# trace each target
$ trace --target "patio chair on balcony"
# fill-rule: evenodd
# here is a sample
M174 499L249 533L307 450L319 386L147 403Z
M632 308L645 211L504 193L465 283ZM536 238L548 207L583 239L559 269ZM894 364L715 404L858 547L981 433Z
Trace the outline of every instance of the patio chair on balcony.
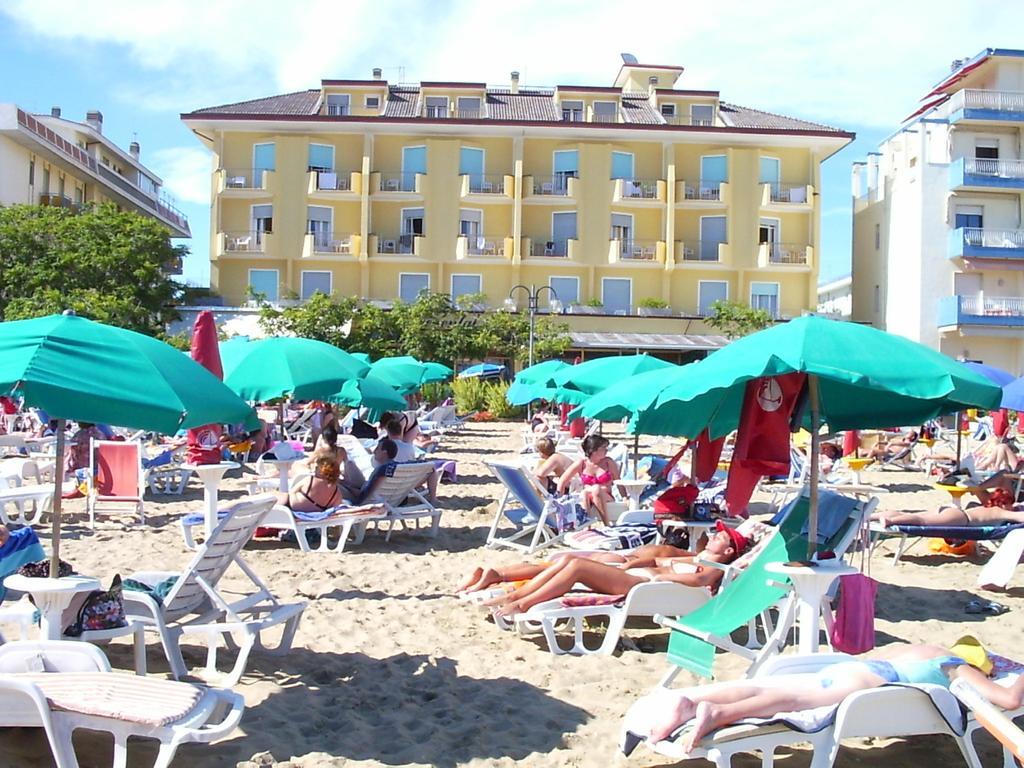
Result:
M396 240L384 240L381 245L381 252L384 253L392 253L392 254L396 252Z
M485 240L483 243L482 250L484 254L491 255L498 255L498 247L496 242L491 240Z
M544 246L544 256L553 256L557 255L554 241L547 241Z
M385 191L395 192L399 191L400 184L400 180L397 178L388 178L384 180L383 186L384 190Z
M542 182L540 191L542 195L553 195L555 191L555 187L553 182L549 181L545 182Z
M245 176L236 175L227 177L226 186L229 188L246 188L246 180Z
M331 247L334 252L342 254L347 254L351 252L351 241L346 239L344 240L332 240Z
M228 251L249 251L252 243L252 236L249 235L230 238L228 242Z

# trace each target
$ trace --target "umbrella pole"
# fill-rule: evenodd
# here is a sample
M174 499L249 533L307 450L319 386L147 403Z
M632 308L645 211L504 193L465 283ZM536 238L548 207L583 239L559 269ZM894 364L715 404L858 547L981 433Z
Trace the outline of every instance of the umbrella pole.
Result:
M961 467L962 435L962 416L960 411L957 411L956 416L956 421L955 426L957 437L956 465L958 471Z
M633 465L633 478L637 480L637 473L638 469L639 433L635 433L634 438Z
M815 553L817 536L818 520L819 449L820 438L819 434L820 418L818 379L817 375L808 375L808 382L811 413L811 440L809 509L808 528L808 559L812 559Z
M51 523L52 529L51 540L50 578L57 578L59 570L59 553L64 467L65 441L65 419L56 419L57 440L54 473L54 491L51 512Z

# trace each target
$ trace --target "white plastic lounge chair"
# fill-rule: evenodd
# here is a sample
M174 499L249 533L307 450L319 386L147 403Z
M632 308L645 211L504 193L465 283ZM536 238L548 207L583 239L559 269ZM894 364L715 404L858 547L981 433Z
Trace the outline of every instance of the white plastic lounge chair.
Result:
M113 673L104 654L91 644L62 641L12 642L0 647L0 727L42 727L45 731L57 768L79 768L71 736L78 728L111 733L114 738L114 768L126 768L129 737L155 738L161 742L154 768L168 768L180 744L190 742L210 742L225 736L235 729L244 711L244 698L232 691L204 688L185 683Z
M275 505L260 523L260 527L273 528L293 531L301 551L306 552L333 552L341 554L351 534L354 544L362 544L368 523L388 520L388 514L384 504L367 504L358 506L347 507L343 505L327 510L323 514L295 512L283 505ZM307 531L317 531L321 540L315 549L311 547L306 535ZM329 532L333 530L339 531L335 545L331 546Z
M418 529L420 518L429 517L431 521L430 535L434 537L438 536L441 513L418 489L437 470L434 462L410 462L393 464L369 497L365 499L365 503L383 503L388 512L387 519L390 525L385 539L389 541L396 522L400 522L405 528L407 521L414 520Z
M184 633L205 635L208 643L206 672L216 674L217 636L222 635L229 646L238 646L237 658L223 685L230 686L239 680L254 644L262 647L261 632L278 624L284 624L281 641L273 652L286 653L289 649L306 602L282 603L271 593L270 589L241 558L241 550L274 504L275 497L268 495L244 499L231 505L206 542L200 546L189 566L179 574L171 572L143 572L132 574L129 578L152 587L171 579L177 578L161 603L145 592L127 590L123 592L127 619L144 622L146 628L158 633L174 677L178 679L187 673L179 643ZM217 589L218 582L231 564L235 564L256 587L255 591L234 602L229 602Z
M23 485L15 487L0 487L0 521L5 525L24 525L31 526L40 523L43 513L50 510L54 491L52 485Z
M367 449L359 439L352 435L345 434L343 435L338 435L337 446L345 449L349 459L353 461L363 474L364 478L368 478L373 470L373 461L371 452Z
M142 465L142 448L139 442L92 440L90 454L90 470L88 478L87 506L90 528L94 528L96 512L99 506L129 506L140 516L140 523L145 524L145 519L143 498L146 486L146 481Z

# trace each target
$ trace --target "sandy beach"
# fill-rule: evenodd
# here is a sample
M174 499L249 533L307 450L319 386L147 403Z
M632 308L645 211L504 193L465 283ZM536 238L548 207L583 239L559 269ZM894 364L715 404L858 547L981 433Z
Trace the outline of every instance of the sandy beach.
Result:
M635 699L653 687L665 670L666 630L638 620L625 633L644 649L605 657L555 657L541 640L498 631L481 609L466 606L451 594L476 563L506 564L523 559L518 553L482 548L501 490L482 461L514 454L521 445L519 423L468 424L460 434L447 436L438 455L458 460L459 482L441 486L441 535L433 540L421 532L396 532L389 544L372 531L363 544L341 554L302 554L294 544L256 540L246 548L246 560L283 600L309 600L292 652L282 657L255 652L238 690L248 705L239 730L215 745L184 745L174 764L184 766L510 766L653 766L673 764L641 747L628 761L616 749L622 715ZM894 568L889 544L874 556L871 574L880 582L876 626L879 644L900 641L949 643L969 631L1006 656L1021 656L1015 642L1024 627L1024 573L1007 595L979 592L973 584L985 555L967 558L932 554L921 543ZM99 577L106 585L115 573L180 568L192 557L183 545L177 518L201 504L200 487L194 479L184 497L147 497L148 527L126 526L124 517L105 518L94 534L86 529L83 501L70 501L62 554L79 572ZM959 765L959 752L951 739L936 736L848 742L836 765ZM879 502L882 509L927 510L947 500L922 473L868 470L862 479L888 489ZM41 730L0 730L0 766L47 766L53 764ZM107 737L81 732L75 739L83 766L110 765L111 746ZM1002 616L966 615L963 606L977 594L1005 603L1011 610ZM153 741L132 743L130 765L150 765L157 752ZM166 675L169 668L153 635L147 648L150 674ZM131 669L130 644L117 640L107 650L116 668ZM741 660L720 655L715 666L722 680L739 676ZM242 474L228 475L222 499L244 495ZM197 674L206 660L203 647L186 646L186 662ZM985 764L1001 764L995 742L985 736L980 749ZM642 449L668 455L678 444L645 437ZM807 765L807 752L779 764ZM735 762L742 766L761 765L751 754ZM675 684L688 686L698 681L684 672ZM49 529L38 529L45 548L49 546ZM225 584L242 584L236 571ZM605 434L621 434L616 425Z

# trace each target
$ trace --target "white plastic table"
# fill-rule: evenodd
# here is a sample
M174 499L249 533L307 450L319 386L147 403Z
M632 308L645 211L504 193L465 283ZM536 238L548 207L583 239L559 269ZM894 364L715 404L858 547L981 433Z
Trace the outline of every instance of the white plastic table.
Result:
M614 482L629 499L629 510L634 511L640 509L640 498L644 490L652 484L647 480L632 480L620 478Z
M62 613L77 593L100 589L100 583L98 579L82 576L72 576L54 579L28 577L15 574L4 578L4 584L7 588L32 595L37 608L41 613L40 627L43 638L47 640L61 640L64 628L61 624Z
M799 625L799 653L804 654L817 653L819 646L819 623L822 601L835 580L841 576L859 573L858 569L839 560L824 560L813 566L801 566L782 563L770 563L765 566L766 571L788 577L793 585L798 603L797 610L797 618Z
M298 456L298 457L287 459L269 459L265 458L261 459L262 465L272 465L276 467L278 471L278 490L283 493L288 493L290 486L290 471L291 465L297 461L304 460L306 456Z
M229 470L239 468L240 464L233 462L222 462L215 464L182 464L182 468L191 471L198 476L204 487L205 519L205 534L208 539L217 524L217 512L219 485L225 473Z

